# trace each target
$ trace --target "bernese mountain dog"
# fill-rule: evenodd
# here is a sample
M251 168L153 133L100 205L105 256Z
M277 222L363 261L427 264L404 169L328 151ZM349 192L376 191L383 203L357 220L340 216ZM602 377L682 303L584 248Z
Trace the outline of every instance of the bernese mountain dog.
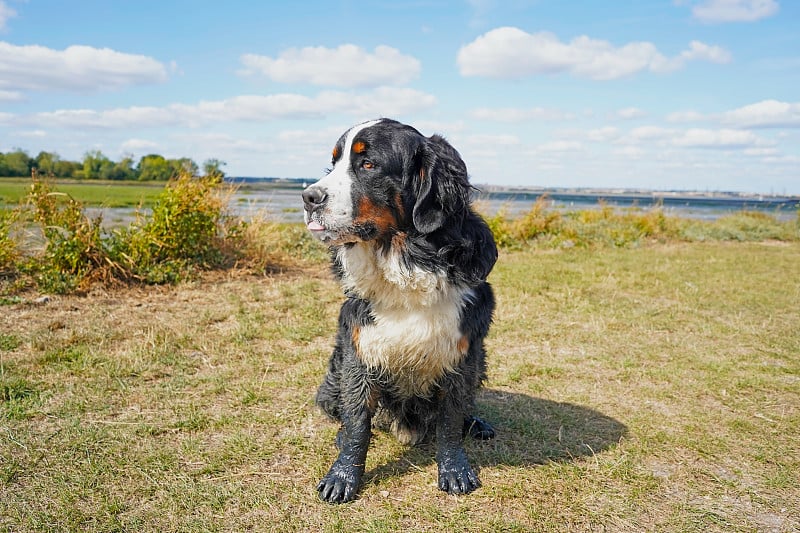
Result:
M466 494L481 486L477 474L468 462L463 442L466 435L483 440L495 437L492 426L472 414L475 396L486 376L484 340L491 323L495 302L487 277L497 258L497 250L490 228L471 208L467 168L458 152L440 135L425 137L414 128L386 118L356 125L341 136L332 151L332 167L325 176L302 192L306 227L316 238L330 246L334 270L347 298L341 306L336 339L327 372L315 399L325 413L342 424L336 440L340 455L317 486L320 499L337 504L355 499L364 470L372 426L388 429L404 444L415 445L435 436L439 488L451 494Z

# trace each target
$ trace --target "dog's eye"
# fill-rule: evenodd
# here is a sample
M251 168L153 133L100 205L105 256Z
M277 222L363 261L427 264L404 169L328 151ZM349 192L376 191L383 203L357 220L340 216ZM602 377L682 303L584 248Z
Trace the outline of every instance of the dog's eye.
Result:
M375 165L371 161L367 160L364 160L361 165L363 169L369 170L374 169Z

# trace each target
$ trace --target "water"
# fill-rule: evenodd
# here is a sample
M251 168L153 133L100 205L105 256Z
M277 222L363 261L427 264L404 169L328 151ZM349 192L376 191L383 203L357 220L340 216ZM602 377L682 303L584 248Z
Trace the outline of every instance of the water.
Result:
M800 208L800 198L717 197L680 195L628 194L607 195L584 193L547 193L547 208L564 212L600 208L604 205L620 210L661 208L669 216L710 220L744 210L760 211L775 216L781 220L795 219ZM301 222L303 217L300 187L249 186L239 189L233 196L229 204L231 213L245 219L262 218L283 222ZM542 193L535 192L502 191L476 194L475 201L479 211L485 215L493 215L502 209L510 219L528 212ZM134 220L136 212L135 208L88 208L86 213L93 217L102 212L105 226L115 227L124 226Z
M761 212L775 216L781 220L795 219L800 208L800 199L796 198L719 196L680 194L637 194L559 193L547 193L545 202L548 208L564 212L599 208L609 206L618 210L632 209L647 210L658 208L663 210L666 215L685 218L712 220L744 210ZM477 201L483 213L494 214L503 208L510 218L518 217L528 211L543 193L535 192L518 192L504 191L478 195Z

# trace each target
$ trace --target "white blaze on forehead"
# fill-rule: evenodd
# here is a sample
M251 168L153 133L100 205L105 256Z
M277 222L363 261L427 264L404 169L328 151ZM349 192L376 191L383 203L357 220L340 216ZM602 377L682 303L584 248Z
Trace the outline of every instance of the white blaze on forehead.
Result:
M332 171L311 186L322 188L328 196L328 202L323 217L329 225L335 225L339 222L349 222L353 217L353 208L351 196L352 176L350 171L351 167L350 160L354 138L363 130L380 122L380 120L373 120L355 126L346 132L343 153L340 159L335 163Z
M339 163L345 161L349 164L350 156L354 139L361 131L375 125L381 121L379 120L374 120L372 121L368 121L355 126L349 130L346 134L345 144L342 159L340 159Z

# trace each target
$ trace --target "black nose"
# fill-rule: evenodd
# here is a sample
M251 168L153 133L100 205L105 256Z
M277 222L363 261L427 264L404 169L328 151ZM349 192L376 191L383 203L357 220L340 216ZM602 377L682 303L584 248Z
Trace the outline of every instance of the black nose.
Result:
M328 195L322 188L311 186L313 187L306 188L302 193L302 198L304 202L306 210L311 211L316 208L322 206L327 201Z

